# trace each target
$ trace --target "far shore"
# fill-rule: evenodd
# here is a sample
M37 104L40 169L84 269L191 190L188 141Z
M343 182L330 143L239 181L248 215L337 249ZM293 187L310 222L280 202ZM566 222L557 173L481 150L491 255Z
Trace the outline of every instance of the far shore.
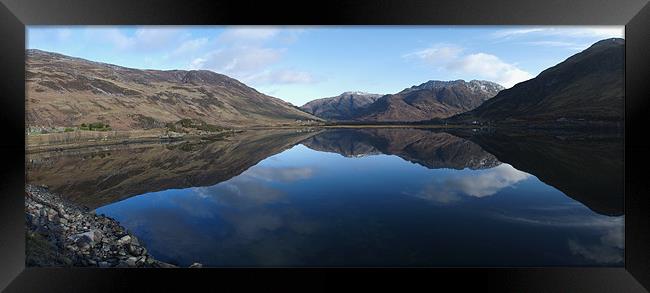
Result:
M620 129L617 127L605 126L597 127L554 127L547 125L526 124L522 125L511 124L495 125L467 124L359 124L343 124L288 125L268 126L254 126L243 128L230 129L217 132L205 133L189 133L181 135L171 135L163 129L135 130L109 131L81 131L26 135L26 153L32 153L102 146L109 146L129 144L136 144L167 143L181 141L210 140L220 139L233 134L248 131L283 129L294 129L298 130L309 129L355 129L372 128L376 129L385 128L401 129L399 128L424 129L459 130L486 129L504 129L518 132L539 131L546 132L553 131L564 132L574 130L589 130L608 131Z
M106 146L126 144L142 144L189 140L201 140L217 138L229 134L255 130L294 129L312 129L379 128L416 128L439 129L459 129L476 128L478 125L420 125L398 124L335 124L331 125L289 125L267 126L253 126L245 128L230 129L218 132L197 134L187 134L180 136L166 136L164 129L136 130L106 131L81 131L65 132L42 134L31 134L26 136L26 152L30 153L63 149L71 149L98 146Z

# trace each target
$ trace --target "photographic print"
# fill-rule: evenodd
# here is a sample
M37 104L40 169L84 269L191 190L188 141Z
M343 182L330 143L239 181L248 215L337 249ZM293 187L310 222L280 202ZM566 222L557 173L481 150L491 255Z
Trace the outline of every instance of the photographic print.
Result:
M26 159L25 211L26 263L28 267L489 267L624 267L624 26L27 26L25 59Z

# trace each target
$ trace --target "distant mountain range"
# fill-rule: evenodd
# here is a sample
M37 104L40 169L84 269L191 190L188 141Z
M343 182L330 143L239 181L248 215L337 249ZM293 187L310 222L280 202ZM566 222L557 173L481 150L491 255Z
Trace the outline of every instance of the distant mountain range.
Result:
M334 97L318 99L311 101L300 107L303 110L316 116L329 120L350 120L354 118L360 109L376 101L376 100L383 95L377 94L372 94L358 91L356 92L345 92L340 95Z
M362 93L352 94L348 92L336 97L313 100L300 108L324 119L344 121L370 121L374 122L389 121L418 121L436 118L446 118L475 108L488 99L496 95L503 87L493 82L473 80L468 82L463 80L447 81L432 80L417 86L413 86L395 94L390 94L381 96Z
M597 42L585 50L542 72L535 78L520 83L509 89L503 90L493 98L486 101L475 109L451 118L450 121L460 122L473 121L503 123L522 121L535 122L549 121L560 122L575 120L601 121L622 120L624 108L624 39L618 38L613 38Z
M535 78L522 82L508 89L488 81L431 81L409 88L397 93L370 99L362 96L348 96L346 102L356 106L347 108L329 107L326 112L311 111L315 105L339 104L340 97L321 99L308 103L301 108L317 116L330 120L367 122L408 122L423 121L457 123L477 123L514 124L524 121L529 123L553 125L590 122L621 122L623 115L624 91L624 39L614 38L597 42L585 50L542 72Z
M321 120L280 99L263 94L230 77L205 70L140 70L86 60L38 50L27 50L26 55L27 120L28 126L77 126L83 123L102 122L110 124L113 129L124 130L163 127L168 122L175 122L185 118L198 119L211 124L227 127L254 126L269 126L294 123L298 120Z

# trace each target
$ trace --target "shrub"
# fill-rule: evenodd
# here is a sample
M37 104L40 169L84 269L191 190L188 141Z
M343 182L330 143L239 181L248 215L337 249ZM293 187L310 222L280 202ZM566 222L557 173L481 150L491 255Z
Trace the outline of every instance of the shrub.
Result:
M74 130L74 128L68 127L67 126L64 130L64 132L73 132Z
M109 124L105 124L102 122L92 122L94 123L85 124L87 123L82 123L79 129L81 130L100 131L107 131L112 130L112 129Z
M89 127L91 130L96 129L100 129L105 128L105 126L103 122L93 122L95 123L91 123L90 122Z

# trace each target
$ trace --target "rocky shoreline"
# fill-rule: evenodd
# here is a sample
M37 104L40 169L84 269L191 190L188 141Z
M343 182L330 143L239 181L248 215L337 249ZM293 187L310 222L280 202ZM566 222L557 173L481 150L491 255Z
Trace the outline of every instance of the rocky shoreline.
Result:
M26 239L26 266L33 266L129 267L175 268L175 265L159 261L152 257L136 237L119 224L116 220L102 215L98 215L88 209L65 200L59 196L50 192L45 186L26 185L25 201ZM202 267L197 262L189 267Z

